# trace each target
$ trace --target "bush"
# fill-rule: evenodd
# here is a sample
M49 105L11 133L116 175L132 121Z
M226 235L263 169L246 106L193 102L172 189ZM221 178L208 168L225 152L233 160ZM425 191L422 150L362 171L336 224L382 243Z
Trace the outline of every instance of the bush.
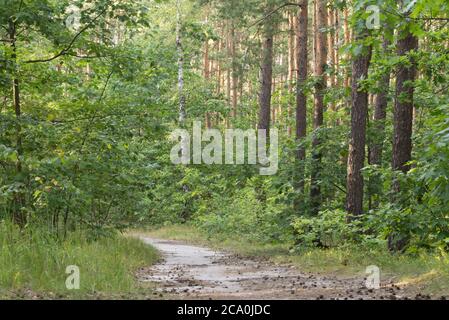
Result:
M347 213L342 210L326 210L320 212L316 217L299 217L294 220L292 224L294 231L296 245L300 247L306 246L304 247L316 246L325 248L336 247L341 245L348 241L353 241L357 236L358 231L357 222L349 223L346 222Z

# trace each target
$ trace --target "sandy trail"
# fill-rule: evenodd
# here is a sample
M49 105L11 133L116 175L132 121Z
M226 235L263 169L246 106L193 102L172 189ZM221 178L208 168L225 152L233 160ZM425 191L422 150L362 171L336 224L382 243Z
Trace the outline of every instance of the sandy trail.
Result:
M155 247L162 253L163 259L160 263L149 268L140 271L139 275L140 281L149 281L158 283L158 290L175 298L198 299L400 299L406 297L404 291L392 284L382 284L381 289L375 290L365 288L365 281L363 277L342 278L338 277L329 277L307 273L303 273L288 265L276 265L268 261L243 258L235 255L198 246L191 245L176 241L155 239L147 237L141 237L144 242Z

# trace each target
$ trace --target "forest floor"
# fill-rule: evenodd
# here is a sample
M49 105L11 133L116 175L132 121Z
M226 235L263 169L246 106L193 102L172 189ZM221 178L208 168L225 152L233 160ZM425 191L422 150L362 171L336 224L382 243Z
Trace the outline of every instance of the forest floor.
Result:
M418 285L397 281L397 278L389 276L381 280L381 289L368 289L365 284L365 275L361 273L348 275L325 272L314 272L304 271L288 261L274 261L262 255L253 255L241 254L224 249L209 248L203 244L192 244L185 241L158 238L154 236L166 236L170 234L159 230L155 232L135 232L133 236L139 236L144 242L153 246L161 252L163 258L156 264L150 267L140 269L138 275L139 281L155 283L160 297L179 299L341 299L345 300L372 299L445 299L443 295L425 294Z

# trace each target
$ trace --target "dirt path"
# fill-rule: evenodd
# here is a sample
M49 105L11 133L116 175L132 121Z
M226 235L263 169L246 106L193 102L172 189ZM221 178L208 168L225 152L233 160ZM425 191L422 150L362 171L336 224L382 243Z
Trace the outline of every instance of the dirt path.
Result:
M299 272L296 268L286 265L278 265L262 260L251 260L227 253L214 251L207 248L191 245L176 241L155 239L143 237L143 241L154 246L162 253L163 261L147 270L142 270L139 275L141 281L158 282L158 290L166 296L168 294L180 299L278 299L398 299L405 298L403 290L391 284L383 284L382 288L378 290L366 289L364 278L345 278L329 277Z

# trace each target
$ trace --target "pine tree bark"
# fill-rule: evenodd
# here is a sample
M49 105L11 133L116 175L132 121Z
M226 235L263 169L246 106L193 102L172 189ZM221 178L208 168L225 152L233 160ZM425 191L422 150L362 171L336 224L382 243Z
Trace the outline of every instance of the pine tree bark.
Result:
M369 158L369 163L373 165L382 165L383 142L385 137L385 128L386 112L388 101L388 96L390 84L390 72L386 71L381 78L378 83L379 91L375 97L373 118L376 137L370 147ZM383 53L386 53L390 42L388 38L384 37L382 48Z
M414 83L416 76L416 62L413 57L409 57L409 63L404 62L398 66L396 77L396 86L395 101L393 113L393 144L392 169L406 173L410 170L410 162L412 158L412 139L414 95ZM418 49L418 38L412 34L407 27L403 34L399 34L399 38L397 41L397 52L399 56L407 56L413 51ZM388 249L393 252L402 251L408 243L408 235L400 234L393 232L388 237ZM397 202L401 191L400 182L395 178L393 181L393 202Z
M338 88L339 84L338 78L339 72L339 54L340 38L339 40L340 27L339 10L335 8L334 13L334 22L335 26L334 39L334 51L335 71L335 84Z
M392 166L393 170L398 170L405 173L409 171L410 167L408 163L411 159L412 143L413 105L414 87L412 83L415 79L416 73L416 64L412 59L411 64L403 64L398 67L396 78L396 92L393 116L394 125L393 152ZM418 39L407 30L406 34L397 41L397 50L399 56L406 56L413 50L418 49Z
M368 113L368 92L362 89L361 85L361 81L367 78L371 55L372 48L370 46L363 48L361 53L354 57L353 56L352 71L351 106L351 130L349 148L349 153L347 167L347 187L346 208L348 215L348 221L363 213L363 206L364 184L362 173L362 168L364 167L365 155L366 131L366 125ZM357 35L356 40L363 41L368 34L367 30L363 30L361 34Z
M237 116L238 89L238 72L237 68L236 49L236 38L234 22L232 21L231 20L230 41L231 66L232 89L232 114L234 118Z
M295 20L293 15L289 13L288 15L289 25L288 48L288 89L289 95L293 95L293 87L295 68ZM292 129L290 123L292 115L292 108L290 102L288 104L288 108L287 131L289 137L292 133Z
M351 39L351 33L349 25L349 10L350 9L346 8L344 10L344 39L345 45L348 45L350 43ZM344 81L344 86L345 88L349 87L350 83L350 78L348 70L346 69Z
M298 17L296 47L296 63L297 80L296 91L296 141L298 146L297 150L298 174L296 180L296 186L300 194L303 194L304 190L304 162L306 154L305 147L299 145L306 136L307 130L307 97L305 91L305 85L307 80L308 68L308 0L302 0Z
M328 58L327 58L329 66L331 67L332 72L330 76L329 75L329 79L328 83L329 87L334 88L336 80L335 82L336 75L335 66L336 62L335 61L334 45L335 41L335 29L334 12L333 8L329 7L328 10L328 25L329 29L328 36ZM336 109L336 105L335 101L332 101L330 108L333 111L337 110Z
M271 107L271 124L274 125L276 121L276 106L272 106L274 107ZM273 96L273 93L275 96L276 92L276 85L277 85L276 81L276 77L273 77L272 82L272 89L271 91Z
M204 79L208 82L210 78L210 74L211 70L210 69L209 50L209 39L205 39L204 52L204 58L203 69L204 67L203 73ZM205 116L205 124L206 128L211 128L211 118L210 114L206 109Z
M269 18L265 21L264 30L263 49L262 53L261 76L261 85L259 97L259 116L258 129L267 129L267 136L269 136L270 120L271 98L272 81L273 69L273 38L274 32L272 23L272 19Z
M297 41L297 77L296 100L296 137L298 143L301 140L306 137L307 127L307 97L305 93L305 85L307 80L308 68L308 0L303 0L300 6L300 11L298 20ZM301 161L305 159L305 149L302 147L298 147L297 154L297 159Z
M232 66L232 62L231 41L232 43L231 36L230 27L230 23L228 20L227 27L226 43L227 51L227 60L226 81L226 95L229 107L231 107L231 114L232 116L232 112L231 91L231 86ZM231 61L231 66L229 62L229 61Z
M221 77L222 75L220 62L219 58L216 62L217 66L217 71L216 69L217 76L217 94L220 95L221 93ZM219 39L218 42L218 55L221 55L222 43L221 39Z
M315 49L315 77L317 77L315 88L315 95L313 123L314 134L312 144L312 161L313 159L311 177L310 198L311 210L312 214L317 214L319 210L321 201L321 193L320 180L322 155L320 149L321 142L316 132L323 126L324 100L324 96L326 87L325 70L327 54L327 42L326 35L324 31L326 27L327 17L326 0L315 0L315 15L316 19L315 26L316 40Z

